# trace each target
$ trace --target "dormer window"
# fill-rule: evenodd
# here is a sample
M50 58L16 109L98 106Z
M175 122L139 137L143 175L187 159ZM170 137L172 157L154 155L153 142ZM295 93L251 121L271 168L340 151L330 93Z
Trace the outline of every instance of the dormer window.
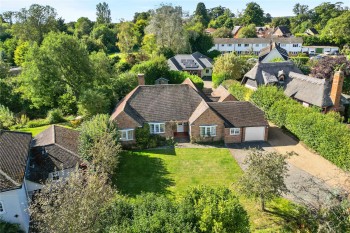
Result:
M279 76L278 79L279 82L284 82L285 78L285 75L283 74Z

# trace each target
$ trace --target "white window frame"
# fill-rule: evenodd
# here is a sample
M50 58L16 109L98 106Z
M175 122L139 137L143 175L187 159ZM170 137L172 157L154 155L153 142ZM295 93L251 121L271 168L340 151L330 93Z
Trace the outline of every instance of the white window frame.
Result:
M153 134L158 134L165 133L165 123L148 123L150 127L150 133ZM163 126L163 127L160 126L164 125Z
M122 129L124 130L119 130L120 136L120 141L130 141L134 139L134 129ZM123 133L125 133L126 137L124 139L123 137ZM129 132L131 132L131 139L129 136Z
M249 47L249 44L244 44L244 47Z
M5 210L3 201L0 201L0 204L2 211L0 211L0 214L5 214L6 213Z
M214 137L218 134L216 134L216 129L217 125L210 125L206 126L199 126L200 128L200 136L203 137ZM204 127L204 134L202 134L202 130ZM212 132L213 131L215 132Z
M228 44L229 47L232 47L232 44Z
M239 47L241 47L241 44L236 45Z
M259 47L261 45L259 44L255 44L255 47Z
M240 130L242 129L238 128L230 128L230 135L240 135Z
M293 44L293 47L299 47L299 45L297 44Z

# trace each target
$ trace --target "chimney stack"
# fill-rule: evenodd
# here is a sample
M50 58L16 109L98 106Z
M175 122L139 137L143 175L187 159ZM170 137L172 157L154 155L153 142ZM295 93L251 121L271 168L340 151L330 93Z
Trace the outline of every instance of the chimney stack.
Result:
M145 79L144 74L138 74L138 85L145 85Z
M339 109L342 90L344 78L344 73L341 71L336 71L333 78L332 86L330 96L334 106L332 107L336 110Z

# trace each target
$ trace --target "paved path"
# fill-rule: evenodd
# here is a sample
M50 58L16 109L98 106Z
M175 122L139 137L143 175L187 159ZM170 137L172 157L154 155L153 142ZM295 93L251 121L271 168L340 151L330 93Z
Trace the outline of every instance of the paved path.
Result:
M268 141L275 150L282 154L291 151L297 152L298 156L293 156L287 161L292 165L300 169L305 171L323 181L329 186L335 188L342 188L348 192L350 192L350 174L345 172L337 167L333 164L318 154L314 153L309 150L299 142L295 140L291 137L286 134L279 128L275 126L271 126L269 130L269 137Z
M330 188L325 183L303 170L295 166L288 162L288 175L285 180L286 186L290 192L284 195L285 198L289 199L298 203L316 205L320 202L318 201L325 202L329 194ZM257 148L261 149L265 151L275 151L274 147L272 147L269 143L263 142L258 142L254 143L230 144L228 146L231 153L238 163L243 170L247 170L247 166L244 162L246 157L249 152L248 148Z

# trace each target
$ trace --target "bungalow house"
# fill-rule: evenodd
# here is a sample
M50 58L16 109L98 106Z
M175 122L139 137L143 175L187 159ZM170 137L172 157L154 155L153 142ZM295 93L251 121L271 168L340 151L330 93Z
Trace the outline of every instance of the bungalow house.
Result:
M265 119L264 114L261 110L248 102L231 101L234 98L222 97L219 101L214 102L208 98L188 79L181 84L153 85L140 85L133 90L123 99L118 103L110 119L116 121L120 132L120 141L125 145L136 143L134 131L136 127L142 127L146 122L150 127L150 133L159 135L169 138L185 135L193 141L219 141L223 140L226 143L238 143L246 141L267 140L268 128L268 123ZM215 95L220 95L218 91Z
M290 31L287 26L280 26L276 27L272 35L272 36L277 37L288 37L292 36L292 33Z
M197 75L202 78L205 77L211 77L212 75L213 64L213 60L210 58L198 52L196 52L192 54L179 54L169 59L168 60L168 64L170 68L170 70L181 71L185 71L191 74L196 75Z
M58 180L67 176L74 167L83 161L77 155L78 132L73 130L58 126L52 126L32 139L32 134L0 130L0 218L8 222L20 224L21 228L24 232L28 232L30 219L28 211L28 207L34 192L41 189L47 180Z
M287 51L279 46L276 42L271 42L270 45L260 50L259 57L259 62L265 63L270 62L276 59L281 59L282 61L286 61L289 59Z
M292 61L285 61L287 62L263 63L258 62L248 73L247 71L242 80L243 85L254 90L261 85L276 85L282 87L286 95L300 102L305 106L316 106L322 108L324 113L330 110L344 112L344 105L348 105L348 102L341 94L344 77L341 72L336 72L333 78L329 79L320 79L302 74L302 73L295 65Z
M24 180L28 157L30 152L30 146L32 139L31 134L0 130L0 219L11 223L20 224L21 229L25 232L29 232L29 222L30 220L28 210L28 199L26 186Z
M79 132L75 130L70 129L60 126L53 125L39 134L33 139L31 147L31 153L29 159L29 165L26 174L25 180L29 197L31 197L35 191L41 189L47 180L58 180L66 177L75 167L83 162L78 153L78 142Z

